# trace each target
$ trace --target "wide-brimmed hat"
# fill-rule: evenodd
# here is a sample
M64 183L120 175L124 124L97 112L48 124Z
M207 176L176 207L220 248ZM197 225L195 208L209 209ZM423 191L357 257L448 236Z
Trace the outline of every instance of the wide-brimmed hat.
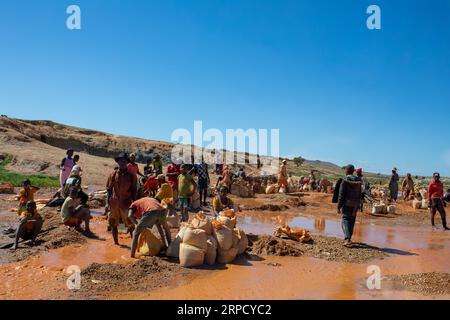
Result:
M127 162L131 161L130 160L127 153L123 152L121 153L116 157L115 158L115 162L117 162L121 159L126 159Z

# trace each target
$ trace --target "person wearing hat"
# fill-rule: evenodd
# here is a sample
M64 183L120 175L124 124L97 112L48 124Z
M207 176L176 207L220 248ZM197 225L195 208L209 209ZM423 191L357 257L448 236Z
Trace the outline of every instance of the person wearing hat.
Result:
M136 176L130 173L127 166L129 162L128 154L122 152L115 160L119 168L113 172L112 172L107 181L106 190L107 188L109 210L108 223L111 229L114 242L117 246L119 244L118 239L118 226L121 220L124 223L130 233L132 232L133 226L129 220L128 215L128 209L133 201L136 199L137 187L137 180Z
M138 164L134 161L136 161L136 155L135 153L131 153L129 157L129 162L127 166L129 172L136 176L138 175L142 177L143 176L145 176L140 172Z
M389 184L390 196L390 198L392 202L396 202L398 197L398 193L399 189L398 184L400 178L397 172L398 171L395 167L392 169L392 173Z
M435 216L437 211L440 213L442 224L445 230L450 230L447 226L446 219L446 213L444 207L444 200L443 202L444 194L444 186L440 179L440 174L437 172L433 174L433 179L430 183L428 187L428 198L430 205L431 222L433 229L435 226Z
M12 248L14 250L16 250L20 239L27 240L31 240L31 245L36 245L36 239L42 228L43 222L42 217L38 214L35 201L30 201L26 203L26 211L21 213L21 219L18 227L16 232L14 244Z
M220 212L221 212L227 209L232 209L234 208L234 204L232 200L227 196L228 194L228 188L224 185L223 185L219 187L218 194L213 199L212 205L214 212L216 216L220 214Z
M66 157L62 159L60 166L60 182L61 190L65 189L64 188L64 185L67 179L70 175L72 169L75 164L75 162L73 158L74 150L72 149L68 149L66 153Z
M285 187L285 191L287 194L288 190L288 182L287 165L287 161L285 158L282 162L282 163L279 170L278 181L278 188Z
M39 188L31 185L31 181L27 178L23 181L22 187L19 191L18 197L19 201L19 205L18 212L19 216L22 212L27 212L27 207L26 207L28 202L34 202L34 196L37 191L41 189Z

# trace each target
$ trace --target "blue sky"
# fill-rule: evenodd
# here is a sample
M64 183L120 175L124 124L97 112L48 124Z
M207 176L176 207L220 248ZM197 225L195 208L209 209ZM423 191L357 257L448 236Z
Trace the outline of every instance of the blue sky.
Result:
M280 128L281 155L325 160L341 164L354 163L370 171L387 173L395 165L403 175L407 171L426 176L437 170L450 176L450 1L361 0L343 1L192 0L130 1L106 0L67 1L59 0L27 1L1 0L0 5L0 112L11 117L30 119L48 119L68 124L125 135L168 141L175 128L193 129L193 120L202 120L204 128ZM371 4L380 5L382 12L382 30L372 32L366 28L366 8ZM79 5L82 12L82 30L70 31L66 28L66 8L71 4Z

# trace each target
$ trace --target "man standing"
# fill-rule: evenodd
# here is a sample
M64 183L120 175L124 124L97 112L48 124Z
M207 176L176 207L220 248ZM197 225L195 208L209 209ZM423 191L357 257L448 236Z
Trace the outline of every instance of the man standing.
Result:
M165 218L166 214L166 210L155 198L145 197L132 203L129 208L128 217L131 222L136 226L134 230L133 235L131 249L131 257L134 258L137 247L139 236L142 231L146 228L150 229L156 224L162 240L167 239L167 243L170 244L171 241L170 236L170 232L164 235L161 225ZM138 223L136 219L140 219Z
M187 164L182 164L180 170L181 168L181 173L178 177L178 200L179 208L181 211L181 218L183 222L187 222L189 219L188 211L189 203L189 199L194 193L197 187L197 185L194 180L192 176L187 172L188 168Z
M129 172L136 176L138 175L142 177L144 175L140 172L139 168L139 165L135 162L136 160L136 155L133 153L131 153L129 158L129 162L127 166Z
M445 212L443 199L444 195L444 186L440 179L440 174L436 172L433 175L433 179L430 183L428 187L428 195L431 208L430 212L431 214L431 222L433 229L435 226L434 219L437 211L440 213L442 224L445 230L450 230L447 226L446 219L446 212Z
M160 155L156 154L152 163L153 168L155 176L163 173L163 164Z
M399 176L397 172L398 171L397 168L394 167L392 171L392 173L391 178L389 183L390 197L392 202L396 202L398 197L398 193L399 187L398 189Z
M66 153L66 157L62 159L60 166L60 180L61 192L63 189L66 181L70 174L72 169L75 164L75 162L73 158L74 150L72 149L68 149Z
M338 214L342 213L342 227L345 237L344 246L351 246L352 243L351 240L352 237L358 209L360 209L362 184L360 178L354 176L355 169L353 165L348 165L346 168L346 177L342 181L339 189L338 206Z
M406 201L410 198L408 197L414 193L414 182L410 173L407 173L407 175L402 184L402 191L404 200Z
M114 171L109 177L107 182L108 202L110 210L108 221L109 225L111 228L113 239L115 244L118 245L118 226L121 219L131 234L132 226L128 218L128 208L135 199L137 190L137 185L136 176L132 174L128 171L128 154L123 153L114 159L120 168Z
M288 183L287 178L288 180L287 167L287 160L284 159L282 162L282 165L280 166L278 180L278 186L279 190L283 185L285 188L285 193L289 192L288 191Z
M169 185L172 187L173 191L173 196L174 202L175 204L178 199L178 177L180 173L180 165L176 164L173 159L172 161L171 159L171 163L167 168L167 172L166 177L167 175Z
M208 166L205 162L203 158L202 157L202 161L200 164L196 164L195 166L195 170L198 177L198 185L200 196L200 203L205 206L207 205L206 201L208 192L209 182L210 184L210 179L208 171Z

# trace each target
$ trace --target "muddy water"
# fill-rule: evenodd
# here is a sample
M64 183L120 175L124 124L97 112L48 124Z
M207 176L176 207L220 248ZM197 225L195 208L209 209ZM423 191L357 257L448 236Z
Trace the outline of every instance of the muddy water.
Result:
M208 272L190 282L177 287L147 293L137 292L112 293L108 298L119 299L127 298L134 299L364 299L369 298L386 299L434 298L404 291L378 290L374 291L368 290L365 284L367 264L338 263L306 257L269 257L261 261L248 261L241 259L221 270ZM64 247L21 262L1 266L0 282L4 284L0 290L0 299L11 299L68 298L70 294L65 285L66 270L69 265L76 265L82 268L93 262L104 263L127 263L132 261L129 257L129 237L122 234L120 240L125 246L119 247L112 245L111 235L106 232L106 225L103 218L96 217L92 224L93 231L100 236L100 240L89 240L87 244ZM355 240L386 248L393 255L387 259L369 262L380 266L382 275L424 272L450 272L450 235L440 230L433 231L427 227L392 227L358 220L355 231ZM239 226L248 233L271 234L275 226L286 223L293 227L303 227L317 234L341 236L340 222L336 218L295 216L287 213L264 213L239 214Z

